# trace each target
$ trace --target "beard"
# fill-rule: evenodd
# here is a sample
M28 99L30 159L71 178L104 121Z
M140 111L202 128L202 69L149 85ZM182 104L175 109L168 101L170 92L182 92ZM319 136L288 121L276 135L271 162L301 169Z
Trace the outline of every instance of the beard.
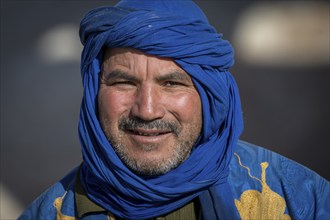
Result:
M195 126L184 131L183 130L178 122L160 120L152 121L144 121L138 118L120 118L118 124L118 132L111 132L110 123L106 116L101 114L101 125L108 140L119 157L125 166L138 175L145 176L155 176L164 174L177 167L189 157L191 150L197 139L200 132L200 126ZM129 153L128 146L125 146L124 141L126 132L136 129L146 129L148 130L155 129L163 131L170 131L177 141L175 145L171 147L171 150L168 155L157 159L153 158L143 158L135 157ZM139 146L135 146L141 151L150 152L159 147L159 144L139 144Z

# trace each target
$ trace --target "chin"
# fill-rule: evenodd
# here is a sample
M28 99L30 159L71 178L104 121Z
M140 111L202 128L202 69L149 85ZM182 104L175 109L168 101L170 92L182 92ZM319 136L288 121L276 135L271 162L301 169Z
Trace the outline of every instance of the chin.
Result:
M150 176L155 176L164 174L177 167L182 161L174 160L173 159L169 157L165 158L163 156L155 155L145 155L145 157L131 158L122 158L123 161L126 166L133 172L139 175Z

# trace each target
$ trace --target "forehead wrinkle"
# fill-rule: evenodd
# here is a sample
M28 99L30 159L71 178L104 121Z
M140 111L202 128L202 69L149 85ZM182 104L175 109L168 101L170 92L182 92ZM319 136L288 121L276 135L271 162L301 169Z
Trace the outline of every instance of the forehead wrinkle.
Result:
M153 75L154 80L159 81L173 80L177 81L188 82L192 82L192 78L182 69L171 58L165 57L158 57L154 55L144 53L138 50L133 49L121 48L117 48L113 49L108 48L104 57L102 71L105 79L111 80L115 78L119 78L137 81L138 77L135 75L142 71L145 73L143 78L149 78L149 74ZM122 68L116 69L116 66L120 66L128 70L126 71L121 70Z
M140 54L138 52L130 49L131 50L128 50L124 48L107 48L104 56L102 65L105 67L109 68L114 67L117 65L119 65L126 68L131 69L131 67L135 65L136 54Z

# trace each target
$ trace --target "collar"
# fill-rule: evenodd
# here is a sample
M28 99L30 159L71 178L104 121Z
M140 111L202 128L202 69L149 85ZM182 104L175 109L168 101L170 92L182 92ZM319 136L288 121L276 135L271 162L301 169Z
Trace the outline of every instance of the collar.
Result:
M89 199L86 194L82 186L80 178L80 170L79 168L77 175L77 177L75 183L75 198L76 208L78 216L78 218L81 218L85 214L93 212L93 213L98 212L107 212L106 210L94 202Z
M77 214L79 219L83 217L85 215L89 213L104 212L108 213L109 212L88 198L82 186L80 178L80 170L79 168L77 175L75 183L75 198L76 208ZM178 219L201 219L201 209L198 197L184 206L164 216L159 217L154 219L158 220ZM112 216L111 213L110 216Z

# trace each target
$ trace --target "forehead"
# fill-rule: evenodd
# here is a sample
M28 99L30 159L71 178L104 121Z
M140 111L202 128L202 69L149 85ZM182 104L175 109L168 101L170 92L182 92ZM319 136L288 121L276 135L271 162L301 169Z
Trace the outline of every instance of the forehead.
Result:
M136 57L143 57L141 56L152 57L157 58L163 60L174 61L170 58L165 58L157 57L157 56L145 53L140 50L133 48L127 48L123 47L125 48L105 48L104 52L103 61L105 61L110 58L113 57L131 57L129 56Z
M175 63L173 59L169 58L158 57L153 55L147 54L139 50L131 48L107 48L104 53L103 62L103 66L105 69L122 68L126 68L133 71L142 69L147 71L149 70L156 71L160 73L164 71L172 70L181 72L187 74L179 65Z

